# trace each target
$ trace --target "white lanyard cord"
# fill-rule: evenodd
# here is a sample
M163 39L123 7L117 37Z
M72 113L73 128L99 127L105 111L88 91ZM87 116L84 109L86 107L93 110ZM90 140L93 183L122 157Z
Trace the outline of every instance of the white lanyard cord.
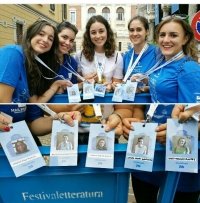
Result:
M78 72L74 70L72 66L68 63L67 62L68 66L73 70L71 70L62 64L61 64L57 61L60 65L66 69L73 74L84 82L85 81L85 77L84 79L79 73L78 75Z
M156 109L158 105L158 103L152 103L154 104L150 104L150 107L146 115L146 119L144 124L143 127L145 127L146 123L150 121L151 120Z
M134 49L133 51L130 62L129 61L129 65L127 71L123 80L123 82L126 82L128 78L132 72L142 56L147 47L147 43L146 42L140 53L133 64L134 65L131 65L134 57Z
M61 79L69 81L66 79L65 79L63 75L59 75L46 65L39 57L35 55L35 59L45 67L51 71L56 75L54 78L48 78L44 76L43 75L39 69L38 67L38 69L42 76L46 79L55 79L56 77L60 77Z
M97 74L100 80L101 80L101 77L103 73L104 69L105 68L106 56L104 56L103 61L101 66L99 66L99 62L97 57L98 56L94 55L95 65L97 72Z
M155 71L159 70L160 69L174 61L182 56L183 52L182 50L181 52L180 52L169 60L164 63L163 65L159 66L158 65L163 61L164 57L164 56L148 71L146 73L145 72L143 76L135 80L138 82L142 80L147 77Z

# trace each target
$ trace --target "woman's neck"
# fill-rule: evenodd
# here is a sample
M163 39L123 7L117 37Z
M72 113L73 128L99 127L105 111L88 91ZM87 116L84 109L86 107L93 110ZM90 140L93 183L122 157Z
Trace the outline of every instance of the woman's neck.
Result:
M58 53L59 62L62 64L64 61L64 55L62 53Z
M102 47L95 47L95 52L100 53L105 53L105 49Z
M140 44L134 45L134 50L135 54L139 54L143 48L146 43L145 41L144 43Z

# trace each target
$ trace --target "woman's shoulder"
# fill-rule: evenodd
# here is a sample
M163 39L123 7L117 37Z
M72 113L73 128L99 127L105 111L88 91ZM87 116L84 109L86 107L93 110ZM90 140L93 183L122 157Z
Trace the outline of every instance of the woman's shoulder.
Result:
M191 72L198 71L199 73L200 69L200 64L198 64L192 57L188 57L187 56L183 57L180 61L179 59L180 66L180 69L182 69L186 72L189 72L187 71Z
M19 45L9 44L7 45L6 45L0 49L1 51L12 52L16 52L16 51L21 53L22 54L23 54L23 50L21 46Z
M125 53L123 57L124 59L128 57L131 57L133 52L134 48L131 48L130 50Z

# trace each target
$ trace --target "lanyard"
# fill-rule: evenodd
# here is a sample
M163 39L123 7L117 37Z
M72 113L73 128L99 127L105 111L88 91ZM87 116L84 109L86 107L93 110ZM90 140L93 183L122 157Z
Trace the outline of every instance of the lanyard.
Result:
M138 82L142 80L147 77L155 71L156 71L164 67L164 66L168 66L167 65L181 57L183 53L183 51L180 52L169 60L164 63L163 65L159 66L159 64L163 61L164 57L164 56L148 71L146 73L145 72L143 76L135 80Z
M58 114L57 113L53 111L45 104L36 104L37 106L50 115L54 118L56 118L54 117ZM62 123L62 118L61 120L58 116L58 118Z
M64 80L68 80L66 79L65 79L63 75L59 75L46 65L39 57L35 55L35 59L44 66L56 75L54 78L46 78L48 77L43 76L43 75L39 69L38 69L41 75L46 79L55 79L57 77L59 77Z
M150 107L146 115L146 119L144 124L143 127L145 127L146 123L149 122L151 121L149 120L151 120L156 109L158 105L158 103L152 103L154 104L150 104Z
M84 82L85 81L85 77L84 79L80 74L79 75L77 71L75 71L73 67L68 63L67 62L68 66L73 70L71 70L62 64L61 65L58 61L59 64L73 74Z
M103 127L102 120L103 122L103 114L102 116L101 108L100 104L93 104L93 106L95 113L96 118L99 120Z
M105 67L106 57L105 55L103 59L103 62L100 64L96 55L94 55L95 65L96 68L99 81L101 82L102 78L102 75Z
M134 55L134 49L133 51L133 55L132 53L131 59L129 63L129 65L127 71L123 80L123 82L126 82L128 78L132 72L139 61L142 55L146 49L147 48L147 44L146 42L140 53L133 64L134 65L131 65L133 61Z

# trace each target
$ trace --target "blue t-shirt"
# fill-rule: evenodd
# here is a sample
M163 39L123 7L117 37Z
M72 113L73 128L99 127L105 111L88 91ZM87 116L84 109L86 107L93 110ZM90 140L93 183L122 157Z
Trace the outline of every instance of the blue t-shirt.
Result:
M62 65L63 65L74 72L74 69L77 73L77 64L76 60L71 56L66 54L64 56L64 61ZM61 65L57 73L60 75L62 75L67 79L71 78L69 77L71 72L62 66ZM74 84L78 83L77 82L77 77L73 74L72 73L71 82ZM57 80L58 80L62 79L58 77ZM68 65L69 63L70 65L70 66ZM70 68L72 67L73 69Z
M41 117L43 117L43 113L41 109L36 105L32 104L1 104L0 107L0 111L1 111L13 117L13 123L25 120L28 121L33 121Z
M183 172L180 176L179 182L177 187L177 191L186 192L193 192L199 190L200 190L200 173L187 173ZM173 109L174 105L170 104L159 104L155 112L151 122L156 122L160 124L165 123L166 123L167 119L167 118L171 118L171 113ZM135 172L131 174L134 175L134 176L146 182L150 183L154 185L159 186L163 183L162 182L165 172L148 172L142 171L144 172ZM164 146L162 144L157 142L156 144L157 146L161 145ZM149 107L148 105L146 108L146 112L148 111Z
M132 72L128 78L128 81L132 75L135 74L140 73L144 73L148 71L149 69L153 67L156 62L156 59L157 47L151 44L148 44L148 48L142 55L139 61L136 65ZM123 70L124 74L124 77L126 73L134 50L134 48L131 49L131 50L126 53L123 57L124 66ZM134 56L132 64L133 64L136 59L137 58L139 54L134 54Z
M179 60L175 61L164 67L152 73L149 77L149 81L150 93L152 98L152 102L161 103L196 103L197 101L197 96L200 95L200 67L198 63L194 61L185 61L189 58L186 56ZM162 64L165 62L164 60Z
M12 102L15 103L27 103L28 100L30 96L29 93L27 79L25 63L25 56L23 52L22 47L17 45L7 45L0 49L0 82L13 87L14 91L12 97Z

